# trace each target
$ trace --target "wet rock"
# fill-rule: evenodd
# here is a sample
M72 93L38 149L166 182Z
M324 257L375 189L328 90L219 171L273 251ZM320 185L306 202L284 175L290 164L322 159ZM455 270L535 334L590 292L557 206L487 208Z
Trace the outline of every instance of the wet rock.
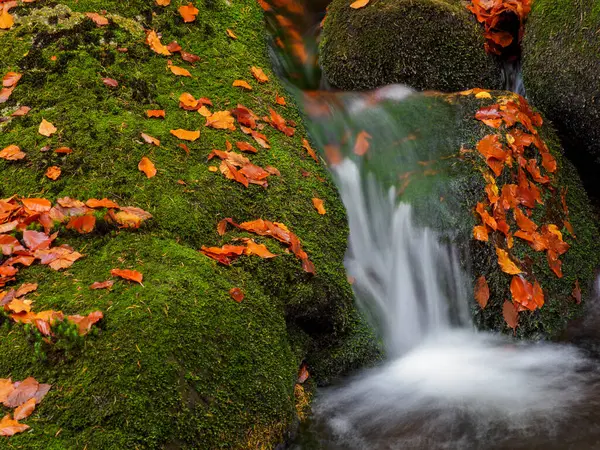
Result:
M321 62L328 81L337 88L348 90L359 90L370 89L393 83L403 83L420 90L435 90L449 92L476 87L496 89L501 87L501 76L499 67L494 58L485 52L481 26L475 20L460 0L417 0L374 0L362 9L351 9L347 0L334 0L330 5L324 28L321 49Z

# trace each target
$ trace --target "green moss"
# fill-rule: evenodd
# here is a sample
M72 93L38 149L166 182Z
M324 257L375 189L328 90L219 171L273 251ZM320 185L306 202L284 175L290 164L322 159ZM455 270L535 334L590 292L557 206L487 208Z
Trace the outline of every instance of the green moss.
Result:
M600 158L600 131L597 124L600 119L600 108L597 98L597 74L600 69L600 41L597 31L600 26L600 1L580 2L541 0L533 3L532 11L526 25L526 31L523 43L523 74L525 86L533 104L540 108L555 125L563 143L568 157L576 164L588 190L597 198L600 193L596 181Z
M367 7L357 10L352 9L346 0L334 0L330 6L323 34L321 49L321 62L327 78L334 86L349 90L363 90L394 83L402 83L421 90L457 91L477 86L493 89L501 87L500 69L495 60L484 52L484 41L480 27L460 1L425 0L407 1L374 0Z
M183 24L177 9L184 1L173 1L169 7L158 7L152 2L76 1L30 3L13 9L18 22L11 31L0 33L0 74L13 70L24 75L2 112L7 116L20 105L32 106L30 114L0 124L0 148L17 143L28 156L23 161L0 161L0 199L11 195L44 197L54 201L64 195L80 199L109 197L120 204L142 207L155 216L138 231L117 230L105 225L82 237L61 227L57 244L67 243L86 255L64 274L36 266L22 270L18 280L40 282L34 310L59 309L70 315L100 309L106 313L98 335L87 337L84 348L65 353L50 350L47 361L32 360L33 349L21 327L1 328L0 377L19 379L30 375L55 386L30 423L34 432L13 437L8 442L15 448L239 448L270 447L281 441L295 419L293 386L301 360L343 354L338 367L317 371L322 380L371 360L378 352L353 307L351 290L342 267L347 231L345 213L326 170L312 161L301 146L305 132L295 106L275 107L275 95L284 89L269 71L260 8L251 0L236 2L196 2L200 11L195 24ZM299 124L293 139L266 127L272 148L250 156L253 164L278 167L282 177L270 177L268 189L253 185L247 188L208 170L207 156L213 148L224 149L226 141L250 141L244 133L209 129L201 115L178 108L178 97L183 92L212 99L215 111L234 108L240 102L262 116L272 107ZM284 223L298 236L317 269L316 278L302 271L300 261L274 240L252 236L279 256L268 261L248 256L225 268L196 252L203 245L221 245L250 234L233 231L221 238L216 231L217 222L226 216L241 221L263 218ZM176 39L184 49L203 58L194 67L172 56L173 63L191 70L193 78L177 78L167 70L167 58L155 54L144 44L142 28L161 31L163 44ZM106 279L112 267L130 267L144 272L144 287L119 281L112 292L88 290L89 283ZM189 145L188 156L169 129L201 129L201 138ZM82 12L107 10L112 24L98 29ZM158 168L158 176L148 180L136 167L142 156L148 156ZM259 86L249 74L252 65L264 68L272 81ZM36 130L43 117L59 129L51 139L41 136ZM247 296L240 305L229 298L228 289L241 286ZM320 217L312 206L312 197L324 198L327 214ZM234 79L247 79L255 89L250 93L232 87ZM166 120L146 119L146 109L166 109ZM53 182L43 175L51 165L61 166L62 176ZM140 140L141 131L160 139L161 147L151 147ZM74 153L62 157L44 148L71 147ZM117 79L119 86L112 89L102 83L103 76ZM240 39L232 41L224 32L231 27Z

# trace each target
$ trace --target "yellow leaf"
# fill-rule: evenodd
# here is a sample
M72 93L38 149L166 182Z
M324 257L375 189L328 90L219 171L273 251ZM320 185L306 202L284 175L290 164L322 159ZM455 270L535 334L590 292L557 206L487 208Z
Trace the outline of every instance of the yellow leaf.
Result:
M350 5L351 8L355 9L359 9L364 7L369 4L370 0L357 0Z
M8 11L0 10L0 29L9 29L14 25L14 21L13 17Z
M44 136L49 137L57 131L53 124L43 119L39 127L39 133Z
M498 257L498 262L503 272L514 275L522 273L522 272L510 258L507 252L499 247L496 247L496 253Z
M476 98L481 99L490 99L492 98L491 93L483 91L485 92L480 92L475 95Z
M237 39L237 37L232 30L228 29L227 28L226 32L229 37L233 39Z
M0 151L0 158L7 160L19 160L25 158L26 154L20 150L22 149L15 145L9 145L9 146Z

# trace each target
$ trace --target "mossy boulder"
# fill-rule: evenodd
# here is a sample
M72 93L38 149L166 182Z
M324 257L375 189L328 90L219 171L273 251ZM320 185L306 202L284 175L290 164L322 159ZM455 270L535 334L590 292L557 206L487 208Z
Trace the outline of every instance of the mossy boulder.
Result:
M558 167L548 183L531 182L540 190L540 199L532 207L516 206L528 213L539 229L554 224L569 248L561 257L563 277L551 270L545 251L536 251L524 240L514 235L520 228L513 216L514 206L504 211L511 238L499 231L490 232L486 242L474 239L474 227L482 224L482 220L476 211L478 203L482 203L489 213L494 213L485 187L494 179L500 195L505 185L520 185L518 157L508 160L498 177L492 173L476 146L485 136L496 135L506 150L509 146L508 132L529 133L521 122L509 127L501 123L489 126L474 117L479 109L493 105L526 104L525 100L512 93L500 91L486 92L469 91L458 94L412 94L395 85L369 93L344 93L308 100L327 103L329 108L308 103L307 110L319 114L333 110L330 116L309 121L310 129L333 164L348 156L366 176L363 180L367 192L373 192L373 185L366 173L378 181L383 197L412 204L415 221L436 231L443 243L452 243L458 250L463 268L472 278L472 287L480 276L485 276L490 290L489 303L482 309L471 296L473 321L479 328L513 334L503 318L503 303L512 299L510 287L513 276L501 270L495 247L506 250L529 282L538 281L543 290L545 302L541 308L520 312L515 335L524 338L555 338L563 332L568 321L581 314L583 301L580 305L572 294L578 282L585 300L592 291L595 271L600 262L597 222L575 168L564 156L555 132L549 124L531 127L547 146ZM533 160L543 173L541 153L532 145L524 148L522 155L526 160ZM367 131L369 145L366 151L363 144L357 156L358 134ZM523 174L530 182L532 175L523 167ZM562 195L568 207L568 215L563 205Z
M461 1L457 0L373 0L365 8L353 9L347 0L334 0L330 5L324 27L320 53L322 66L327 79L335 87L347 90L359 90L370 89L393 83L402 83L417 89L450 92L476 87L495 89L501 88L501 72L498 64L492 56L486 54L481 26L477 23Z
M194 2L199 11L196 21L185 25L177 8L189 2L176 0L164 8L147 1L81 0L22 4L10 10L16 23L9 31L0 31L0 75L13 71L23 75L9 100L0 107L0 149L17 144L27 155L20 161L0 160L0 197L44 197L53 202L65 196L82 200L106 197L123 205L140 207L154 215L139 230L121 229L102 220L91 234L80 234L61 225L56 245L68 244L86 256L61 273L39 265L21 269L15 282L39 282L39 290L30 296L35 311L53 309L74 315L101 309L105 317L83 343L43 345L45 359L34 353L32 332L2 316L0 331L0 378L19 380L31 376L54 387L28 421L33 430L2 441L1 446L32 449L219 448L270 448L283 441L296 419L294 387L300 363L307 360L313 380L323 381L379 357L379 347L355 308L342 263L347 233L345 213L325 168L311 159L301 145L305 134L296 106L276 106L275 97L285 91L269 70L261 11L254 0ZM269 187L245 186L209 170L211 149L226 149L226 140L250 142L235 124L236 131L208 128L199 112L180 109L178 98L184 92L213 100L212 112L233 109L240 102L264 117L271 107L298 125L292 138L270 127L262 129L272 146L248 157L255 165L276 167L282 175L269 177ZM303 271L301 261L274 240L234 230L220 237L216 223L228 216L239 222L261 218L282 223L296 234L316 269L316 277ZM219 246L250 236L279 256L268 260L246 255L226 268L198 252L202 246ZM184 49L202 58L190 65L175 54L167 58L154 53L144 42L144 29L160 31L164 45L176 39ZM131 268L144 273L143 285L118 280L112 290L89 290L90 284L109 278L111 268ZM202 130L198 140L187 143L188 155L170 129ZM159 174L149 180L137 167L144 155L156 165ZM110 24L98 28L84 13L105 11ZM51 138L37 133L42 118L52 122L58 130ZM261 85L252 79L251 66L261 67L271 80ZM176 77L169 69L167 60L190 71L192 77ZM328 213L321 217L311 204L313 196L323 199ZM54 182L43 175L50 166L59 166L63 174ZM247 79L255 89L250 92L231 86L235 79ZM238 304L228 294L232 287L242 288L246 298ZM165 109L166 119L148 119L145 110ZM142 142L142 131L161 140L159 148ZM10 117L20 105L33 108L25 117ZM55 154L57 147L70 147L72 154ZM103 77L118 81L117 88L104 84ZM229 38L225 29L233 29L238 39Z
M600 1L573 2L566 0L537 0L533 3L531 13L526 24L523 42L523 77L527 94L535 106L542 109L557 129L568 156L577 166L588 190L597 198L600 193L600 187L596 181L600 163L600 101L598 97L598 87L600 83L600 37L597 32L600 26Z

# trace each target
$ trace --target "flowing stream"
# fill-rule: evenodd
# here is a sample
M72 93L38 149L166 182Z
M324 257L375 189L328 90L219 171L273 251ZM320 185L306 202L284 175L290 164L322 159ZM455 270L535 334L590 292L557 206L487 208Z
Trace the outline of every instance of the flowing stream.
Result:
M471 321L469 261L456 241L455 225L461 221L455 208L461 192L452 191L451 164L435 171L436 177L420 177L412 191L402 183L419 165L442 159L447 147L458 145L439 129L453 129L452 112L403 86L390 86L371 92L351 93L324 91L316 56L318 31L314 18L293 12L286 22L280 18L287 13L276 8L269 17L274 44L274 66L303 110L312 139L325 153L336 152L330 168L347 211L350 233L345 265L353 283L357 303L382 338L386 351L386 361L318 392L313 407L313 417L305 424L292 448L296 450L329 449L600 449L600 388L596 340L582 348L568 343L516 342L501 335L476 331ZM360 158L347 137L375 124L379 134L373 137L369 153L378 157ZM505 67L506 83L519 92L523 90L518 64ZM593 299L589 299L591 328L598 329ZM434 217L443 224L434 231L422 217ZM439 185L443 180L450 188L440 194Z

